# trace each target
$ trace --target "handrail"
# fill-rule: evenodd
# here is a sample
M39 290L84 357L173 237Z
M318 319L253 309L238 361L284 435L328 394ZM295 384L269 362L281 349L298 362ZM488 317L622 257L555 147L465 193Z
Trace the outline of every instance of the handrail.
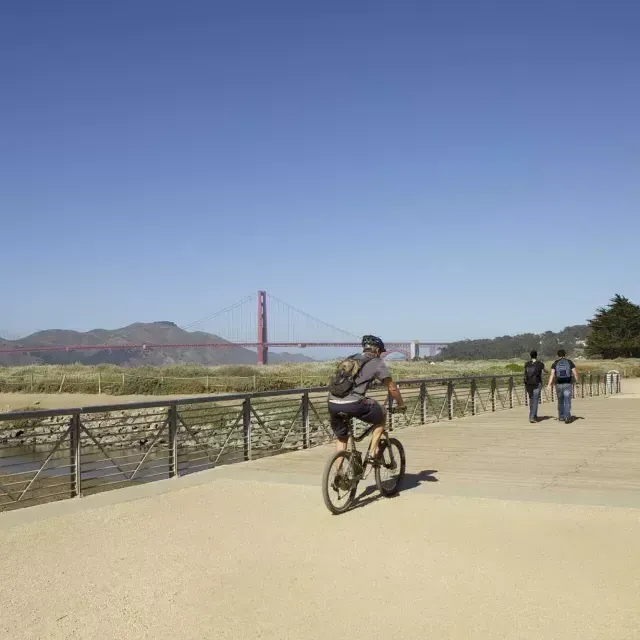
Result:
M22 419L33 419L77 414L100 413L125 410L147 409L165 407L172 405L188 405L192 404L243 400L249 398L254 399L285 396L306 393L316 393L329 392L326 386L320 387L311 387L276 390L200 396L193 396L137 402L131 402L97 405L82 406L64 408L35 410L0 413L0 422ZM454 376L439 378L422 378L397 381L398 385L411 385L425 383L439 383L446 384L450 381L456 382L477 380L506 379L516 377L510 374L466 376Z

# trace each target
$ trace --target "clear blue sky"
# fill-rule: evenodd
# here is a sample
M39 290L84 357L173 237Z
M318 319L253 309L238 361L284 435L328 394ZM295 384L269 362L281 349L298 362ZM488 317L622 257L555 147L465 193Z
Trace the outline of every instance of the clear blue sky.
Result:
M52 327L86 329L165 319L185 325L262 288L310 313L348 329L394 338L453 339L552 329L582 322L617 291L640 303L640 125L640 5L635 2L473 0L320 2L280 1L111 0L107 2L24 0L0 5L0 183L2 299L1 327L20 332Z

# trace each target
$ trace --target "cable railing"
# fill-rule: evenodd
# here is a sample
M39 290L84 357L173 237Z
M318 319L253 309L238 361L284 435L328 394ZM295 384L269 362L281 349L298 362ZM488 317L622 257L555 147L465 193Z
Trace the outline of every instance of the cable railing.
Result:
M22 411L0 414L0 511L96 493L110 489L181 476L222 465L318 446L333 439L329 421L326 386L245 393L46 410ZM496 375L447 378L406 380L398 382L407 406L406 414L386 414L391 428L415 426L525 406L528 397L520 376ZM573 390L574 397L589 397L620 393L620 374L584 375ZM377 387L369 394L390 408L393 402L383 387ZM549 395L544 387L540 402L554 402L554 389ZM357 430L365 426L355 420Z

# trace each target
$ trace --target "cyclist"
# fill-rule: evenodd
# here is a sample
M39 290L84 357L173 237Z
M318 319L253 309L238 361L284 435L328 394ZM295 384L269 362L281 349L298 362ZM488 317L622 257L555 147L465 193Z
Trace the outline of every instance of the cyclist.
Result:
M328 399L328 408L331 420L331 427L337 439L336 446L338 451L346 449L348 438L348 417L352 417L377 427L373 432L370 449L365 460L372 464L376 459L378 442L382 434L386 420L386 411L376 400L366 397L366 393L376 379L381 381L396 402L398 411L407 409L397 385L393 381L387 366L380 356L386 351L382 339L372 335L365 335L362 339L363 352L349 357L362 363L351 389L346 397L337 397L330 393Z

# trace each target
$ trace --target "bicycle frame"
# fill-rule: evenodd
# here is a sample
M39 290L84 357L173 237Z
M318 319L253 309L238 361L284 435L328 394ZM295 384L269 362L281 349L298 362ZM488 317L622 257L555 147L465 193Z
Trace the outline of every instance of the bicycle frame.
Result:
M361 467L361 471L358 475L362 480L370 469L368 461L362 464L356 444L357 442L361 442L378 427L376 425L372 425L365 429L359 436L355 436L353 429L353 424L352 419L349 419L348 427L349 429L349 434L347 448L353 455L351 461L352 467L354 463L354 458L359 460L357 465ZM389 428L384 426L378 442L378 449L382 443L386 438L388 441L388 434ZM389 452L391 459L391 467L393 468L395 464L393 450L389 446ZM367 452L370 450L371 441L367 448Z

